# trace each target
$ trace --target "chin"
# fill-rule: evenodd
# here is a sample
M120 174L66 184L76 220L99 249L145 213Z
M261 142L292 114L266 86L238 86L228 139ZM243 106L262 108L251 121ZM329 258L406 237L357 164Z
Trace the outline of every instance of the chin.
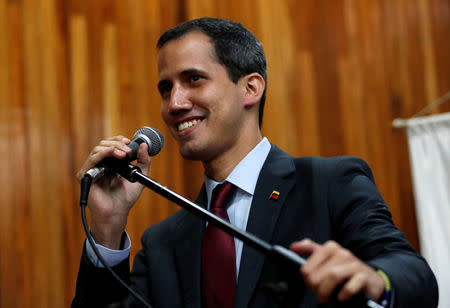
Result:
M194 148L187 146L180 145L179 147L179 151L181 155L184 159L197 161L201 161L203 160L203 156L200 151Z
M189 144L185 143L187 144L179 144L179 151L183 158L189 160L205 162L210 161L214 156L214 149L211 148L204 144L195 144L191 143Z

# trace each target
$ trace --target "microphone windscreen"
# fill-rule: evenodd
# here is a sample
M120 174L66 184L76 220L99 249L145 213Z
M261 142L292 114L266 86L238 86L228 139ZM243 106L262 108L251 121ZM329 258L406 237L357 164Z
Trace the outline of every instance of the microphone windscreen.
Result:
M134 139L141 139L148 144L148 152L149 156L154 156L160 152L164 144L164 138L160 131L154 128L149 127L145 126L138 129L135 134L133 138Z

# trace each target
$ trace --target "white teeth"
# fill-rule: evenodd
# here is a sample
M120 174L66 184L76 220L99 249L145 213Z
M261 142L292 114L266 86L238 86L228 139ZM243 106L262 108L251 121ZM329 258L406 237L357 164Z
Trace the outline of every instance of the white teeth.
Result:
M200 120L191 120L193 121L189 121L183 122L179 124L178 125L178 131L182 131L195 125L200 122L202 121Z

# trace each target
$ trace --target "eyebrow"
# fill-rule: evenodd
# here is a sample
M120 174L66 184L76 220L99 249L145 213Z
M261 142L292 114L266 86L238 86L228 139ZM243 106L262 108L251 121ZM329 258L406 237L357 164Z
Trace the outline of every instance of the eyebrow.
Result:
M199 74L206 75L207 73L206 71L194 68L190 68L185 70L184 70L179 74L182 76L186 76L194 74ZM159 89L163 86L171 83L169 80L165 79L161 80L160 80L157 85L158 89Z
M181 72L181 75L185 75L200 74L206 74L206 71L194 68L189 68L191 69L187 69Z

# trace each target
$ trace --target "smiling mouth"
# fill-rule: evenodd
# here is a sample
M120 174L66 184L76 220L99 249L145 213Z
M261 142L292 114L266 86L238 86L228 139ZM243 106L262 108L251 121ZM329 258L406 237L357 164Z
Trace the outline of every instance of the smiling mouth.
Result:
M204 119L195 119L193 120L187 121L179 123L177 129L178 127L178 131L180 132L185 130L196 125L202 121Z

